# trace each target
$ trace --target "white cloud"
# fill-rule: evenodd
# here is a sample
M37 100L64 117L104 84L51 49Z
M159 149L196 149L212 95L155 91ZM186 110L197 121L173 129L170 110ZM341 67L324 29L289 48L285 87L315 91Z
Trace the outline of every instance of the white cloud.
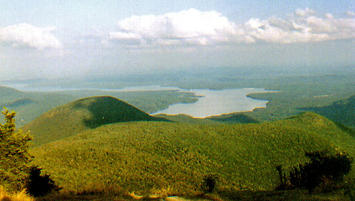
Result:
M118 21L118 31L109 33L110 39L117 40L135 40L139 41L143 44L172 45L182 44L203 45L209 45L218 42L228 42L232 36L238 35L236 25L220 13L213 11L201 11L194 9L190 9L179 12L168 13L161 15L152 15L134 16Z
M251 18L243 24L238 25L231 21L220 13L215 11L200 11L195 9L191 9L173 13L168 13L161 15L152 15L134 16L118 21L118 31L109 33L109 40L120 41L122 45L147 46L147 47L156 46L198 45L202 46L207 45L245 43L252 43L260 41L271 43L282 43L315 42L328 40L347 39L355 38L355 19L351 17L345 18L337 18L329 13L319 17L314 10L307 8L305 9L297 9L294 14L286 18L273 17L266 19Z
M248 34L256 40L259 41L278 43L290 43L301 42L318 41L327 40L329 35L322 33L312 33L312 28L303 23L300 23L296 21L289 21L281 19L275 18L271 18L267 20L251 19L245 23L245 28Z
M315 14L315 11L309 8L304 8L306 9L296 9L295 12L296 15L302 17L311 15Z
M323 41L327 40L348 39L355 38L355 20L352 18L335 18L332 14L328 13L323 17L315 16L308 9L308 13L304 12L288 19L274 18L270 18L266 20L255 19L251 19L245 23L245 28L247 33L257 40L261 41L279 43L313 42Z
M15 47L22 46L34 48L41 50L48 48L62 48L62 44L52 33L55 29L55 27L37 27L30 24L24 23L20 23L22 24L18 24L5 27L0 27L0 44L5 43Z

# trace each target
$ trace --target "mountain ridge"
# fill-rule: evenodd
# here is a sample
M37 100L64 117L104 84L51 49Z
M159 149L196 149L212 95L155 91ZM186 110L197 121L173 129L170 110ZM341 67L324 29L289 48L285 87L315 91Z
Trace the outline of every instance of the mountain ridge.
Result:
M355 150L353 146L355 139L346 133L333 122L315 113L308 112L288 119L271 122L246 124L203 124L172 122L151 122L147 121L115 123L101 126L94 129L88 129L69 137L34 148L32 152L36 159L35 163L52 176L64 188L79 192L96 185L108 187L113 183L129 191L142 192L151 192L158 189L169 189L175 192L190 192L198 186L205 175L213 174L218 175L220 188L233 188L237 190L246 189L256 191L273 190L280 181L275 167L281 165L286 171L308 161L304 153L315 151L327 150L331 153L345 152L354 158ZM347 178L354 178L355 172L353 163L353 169Z

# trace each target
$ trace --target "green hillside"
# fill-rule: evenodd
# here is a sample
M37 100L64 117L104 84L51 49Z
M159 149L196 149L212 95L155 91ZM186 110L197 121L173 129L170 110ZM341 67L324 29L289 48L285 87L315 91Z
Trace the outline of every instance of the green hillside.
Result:
M113 186L118 186L125 191L142 193L147 192L153 193L164 192L186 194L197 191L205 175L212 174L218 176L217 188L221 190L225 189L258 191L275 189L280 183L278 173L274 167L281 165L287 171L299 164L306 163L305 152L328 150L332 153L344 151L355 157L355 139L331 121L314 113L305 113L289 119L259 124L219 124L211 125L165 122L130 122L105 125L92 130L86 130L77 135L34 148L31 153L36 157L34 163L38 165L56 181L65 191L81 192L100 187L109 189ZM92 99L84 99L73 104L68 105L64 108L74 107L80 111L72 113L71 116L83 113L82 109L88 107L83 105L92 104ZM354 163L352 170L346 179L355 178ZM64 128L74 125L70 123L58 127ZM55 122L46 121L47 125L53 126ZM57 109L47 114L56 114ZM80 122L82 129L86 123ZM109 98L103 100L111 102Z
M209 120L211 119L203 118L195 118L191 116L184 114L177 114L173 115L169 114L158 114L153 116L169 120L175 122L186 123L203 124L216 124L220 122Z
M249 94L248 97L269 101L265 109L256 109L252 112L245 114L262 122L266 120L274 120L286 118L292 115L307 111L313 111L337 122L345 125L349 127L355 127L355 118L353 115L354 107L351 107L351 104L343 105L343 103L347 104L346 102L351 101L351 97L354 96L355 88L355 74L353 73L341 74L343 73L314 76L299 76L281 77L273 79L267 79L263 81L257 86L269 89L279 90L279 93L263 93ZM346 118L342 115L344 106L348 108L345 114Z
M244 113L232 113L230 114L225 114L217 116L208 117L208 119L221 122L230 123L258 123L259 121L251 117Z
M236 113L224 114L216 116L212 116L204 118L197 118L184 114L169 115L165 114L159 114L154 116L158 117L170 120L176 122L187 123L208 124L229 123L258 123L260 122L255 119L251 117L250 117L245 113Z
M6 107L10 110L16 111L17 126L22 127L46 112L54 108L82 98L94 96L111 96L122 100L139 108L148 113L153 113L168 108L168 105L180 103L191 103L197 101L197 97L193 94L189 92L182 92L174 90L152 91L127 91L83 90L64 91L42 92L24 92L16 90L12 88L0 86L0 108Z
M302 108L302 109L315 112L332 120L336 122L338 122L350 127L355 128L355 95L354 95L347 99L341 100L335 102L330 105L321 107L316 107Z
M6 103L11 102L12 102L17 99L23 98L24 97L24 93L21 92L12 88L0 86L0 106L6 106Z
M153 117L138 109L124 102L112 97L106 96L101 97L94 97L84 98L53 109L39 117L25 126L23 127L24 131L30 131L34 138L34 145L42 144L57 140L74 135L82 131L95 128L105 124L120 122L137 121L141 121L160 120L157 118Z

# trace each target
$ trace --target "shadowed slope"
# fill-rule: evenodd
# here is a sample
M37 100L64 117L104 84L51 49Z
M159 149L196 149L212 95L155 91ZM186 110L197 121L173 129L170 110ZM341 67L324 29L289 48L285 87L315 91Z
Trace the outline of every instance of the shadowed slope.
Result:
M221 122L230 123L256 123L260 122L246 114L242 113L232 113L230 114L225 114L217 116L208 117L208 119Z
M186 123L206 124L215 124L220 122L217 122L210 120L206 118L195 118L191 116L184 114L178 114L174 115L168 114L158 114L153 116L169 120L173 122Z
M315 107L301 108L299 109L305 110L312 111L324 116L336 122L340 122L346 126L350 127L355 128L355 95L354 95L350 97L350 98L334 102L333 104L327 106L321 107Z
M34 145L39 145L74 135L84 130L98 127L102 125L119 122L138 121L143 121L160 120L159 118L155 118L136 108L124 102L112 97L106 96L101 97L94 97L84 98L53 109L31 122L24 127L25 132L29 130L34 137Z
M113 123L117 122L138 121L142 121L153 120L154 118L142 111L124 102L112 97L97 97L95 98L87 98L81 99L75 102L74 102L73 110L87 110L91 113L90 117L83 119L85 126L91 128L95 128L105 124Z
M229 123L245 123L243 124L250 123L259 123L257 120L251 117L244 113L232 113L230 114L224 114L217 116L212 116L204 118L197 118L187 115L183 114L171 115L163 114L159 114L155 115L155 117L159 117L170 120L175 122L186 123L191 123L208 124Z

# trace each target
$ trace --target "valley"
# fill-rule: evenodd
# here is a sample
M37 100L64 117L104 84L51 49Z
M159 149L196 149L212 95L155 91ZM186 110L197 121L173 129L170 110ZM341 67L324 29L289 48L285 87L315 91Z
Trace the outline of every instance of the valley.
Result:
M288 199L297 200L309 199L313 196L301 191L288 191L281 195L275 190L283 183L276 168L280 166L287 176L294 168L309 163L306 154L325 150L330 157L341 153L354 159L355 133L352 129L354 125L353 96L349 96L354 89L354 85L344 86L354 82L345 76L327 77L327 83L333 82L332 88L320 83L305 82L308 78L295 76L285 84L282 78L274 80L267 90L247 88L241 89L205 90L207 89L187 90L171 87L145 86L111 89L34 90L22 91L7 87L0 87L2 106L18 112L18 124L24 132L29 132L33 138L29 154L34 156L32 164L42 170L42 174L47 174L61 189L59 194L53 194L43 197L43 200L64 200L76 197L89 200L99 198L130 200L139 195L166 198L173 196L195 200L203 199L210 200L216 199L225 200L243 199L252 200L259 196L261 200L267 199L278 200ZM199 110L193 106L205 97L211 98L207 105L218 108L220 103L230 109L234 107L236 111L217 113L197 118L191 112L175 106L187 106ZM214 194L203 194L203 181L209 174L216 178ZM344 178L346 184L343 188L351 188L354 183L354 162L350 171ZM259 108L246 112L241 110L237 102L242 100L247 107L255 108L258 100ZM340 200L347 197L340 189L333 192ZM317 200L329 197L318 189ZM163 112L175 107L175 111L171 114ZM249 81L250 86L254 86L255 81ZM221 96L225 101L219 102Z
M234 70L222 68L219 73L215 73L213 69L204 71L207 82L200 80L198 75L188 74L191 78L180 82L178 77L164 77L164 83L156 77L154 81L145 82L150 76L144 79L136 75L135 82L112 81L100 83L102 88L92 88L98 85L94 82L86 82L86 84L74 82L68 82L80 86L75 89L66 85L67 82L55 82L57 86L52 82L43 80L23 83L19 89L32 91L14 91L10 88L0 89L10 95L0 97L0 105L18 111L18 123L21 127L50 109L77 99L92 96L102 96L109 95L125 101L150 114L165 113L176 114L183 113L187 114L191 112L190 116L214 116L219 115L231 117L235 112L235 116L245 116L258 122L277 120L283 119L302 112L311 111L324 115L334 121L351 128L355 128L355 111L353 107L354 102L353 98L355 90L354 73L323 73L311 75L300 75L294 74L286 75L271 74L268 79L261 77L262 72L253 74L254 71L243 72L251 75L247 77L239 77L241 72ZM204 104L204 97L199 97L199 93L211 93L211 101ZM209 113L196 108L195 104L200 104L215 112ZM342 103L342 112L332 113L338 110L331 105L337 102ZM191 82L198 79L199 84ZM14 83L3 82L9 86ZM121 81L132 78L128 76ZM267 89L262 92L258 89ZM109 86L113 88L104 88Z

